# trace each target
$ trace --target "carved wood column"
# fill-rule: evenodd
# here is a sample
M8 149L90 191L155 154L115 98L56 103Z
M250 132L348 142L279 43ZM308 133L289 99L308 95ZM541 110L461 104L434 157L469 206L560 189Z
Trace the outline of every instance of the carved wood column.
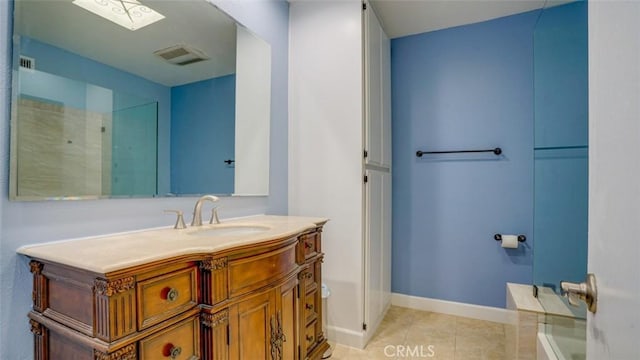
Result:
M32 292L33 310L42 313L48 306L48 280L42 273L43 267L44 269L44 264L34 260L29 262L30 270L33 275L33 287Z
M201 331L202 335L201 340L201 350L203 359L220 360L227 360L229 355L228 354L229 334L228 330L229 318L229 311L226 309L213 314L207 313L201 313Z
M34 360L48 360L48 330L38 322L34 320L30 320L31 331L34 335Z
M114 280L96 279L94 284L95 318L96 326L95 324L96 337L102 340L109 342L136 332L136 318L135 280L132 276Z
M94 360L137 360L137 349L135 344L131 344L126 346L111 353L104 353L94 349Z
M227 258L225 257L202 260L200 264L201 274L201 285L202 303L209 305L214 305L228 298L227 273Z

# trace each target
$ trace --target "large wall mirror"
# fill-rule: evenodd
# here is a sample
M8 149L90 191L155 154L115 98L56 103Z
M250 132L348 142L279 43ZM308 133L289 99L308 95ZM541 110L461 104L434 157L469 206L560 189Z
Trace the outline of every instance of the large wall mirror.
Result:
M24 200L175 196L188 196L206 193L226 195L268 195L271 67L271 49L267 43L205 0L14 0L13 64L12 85L10 200Z

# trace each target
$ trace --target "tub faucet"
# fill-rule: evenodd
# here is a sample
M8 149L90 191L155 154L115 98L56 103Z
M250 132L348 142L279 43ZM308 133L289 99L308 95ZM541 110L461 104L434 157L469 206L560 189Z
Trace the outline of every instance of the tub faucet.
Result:
M201 226L202 224L202 220L201 211L204 201L208 200L212 202L216 202L220 199L218 197L211 195L204 195L198 199L195 205L191 226ZM217 221L217 215L215 218L216 218ZM219 224L219 219L218 222Z

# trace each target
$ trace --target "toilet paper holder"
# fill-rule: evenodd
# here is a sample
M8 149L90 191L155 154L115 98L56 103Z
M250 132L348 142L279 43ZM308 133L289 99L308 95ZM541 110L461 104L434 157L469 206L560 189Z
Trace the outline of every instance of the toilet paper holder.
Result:
M526 236L524 235L518 235L517 239L519 243L520 242L525 242L526 240ZM498 241L502 241L502 234L495 234L494 236L494 240Z

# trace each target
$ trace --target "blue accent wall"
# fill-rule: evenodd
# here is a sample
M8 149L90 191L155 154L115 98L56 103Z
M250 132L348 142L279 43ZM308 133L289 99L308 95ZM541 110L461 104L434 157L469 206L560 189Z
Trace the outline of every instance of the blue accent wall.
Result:
M90 201L34 202L12 202L8 200L8 162L11 85L11 69L12 1L0 1L0 158L4 162L0 169L0 185L4 190L0 206L0 345L2 359L33 359L33 342L26 316L30 309L32 280L27 259L16 254L16 249L23 245L63 239L162 226L172 226L176 218L163 214L162 209L179 209L188 213L192 210L196 199L189 197L145 199L113 199ZM288 3L284 1L241 2L220 0L212 0L213 3L270 43L272 51L272 83L270 175L270 193L268 197L221 197L221 218L227 218L265 213L276 214L287 214L287 196L288 52ZM165 159L169 159L169 148ZM168 121L165 130L168 135Z
M72 80L37 70L27 71L19 69L19 93L23 96L38 100L78 109L102 112L97 109L90 108L86 98L87 90L87 84L79 81ZM110 103L113 100L108 99Z
M533 172L533 31L539 10L475 24L394 39L392 44L393 217L392 270L392 291L403 294L489 306L504 307L506 282L532 283ZM489 154L424 156L421 160L414 154L418 150L489 149L500 146L504 152L501 156ZM529 239L517 249L504 249L493 239L494 233L525 234Z
M559 290L559 281L583 282L587 271L588 229L588 12L587 1L582 1L546 9L542 12L534 33L535 139L535 191L534 234L535 238L534 265L534 283Z
M171 192L181 194L215 193L220 194L232 194L234 189L234 167L223 162L228 159L234 160L235 132L235 75L229 75L171 88L172 101L171 154Z

